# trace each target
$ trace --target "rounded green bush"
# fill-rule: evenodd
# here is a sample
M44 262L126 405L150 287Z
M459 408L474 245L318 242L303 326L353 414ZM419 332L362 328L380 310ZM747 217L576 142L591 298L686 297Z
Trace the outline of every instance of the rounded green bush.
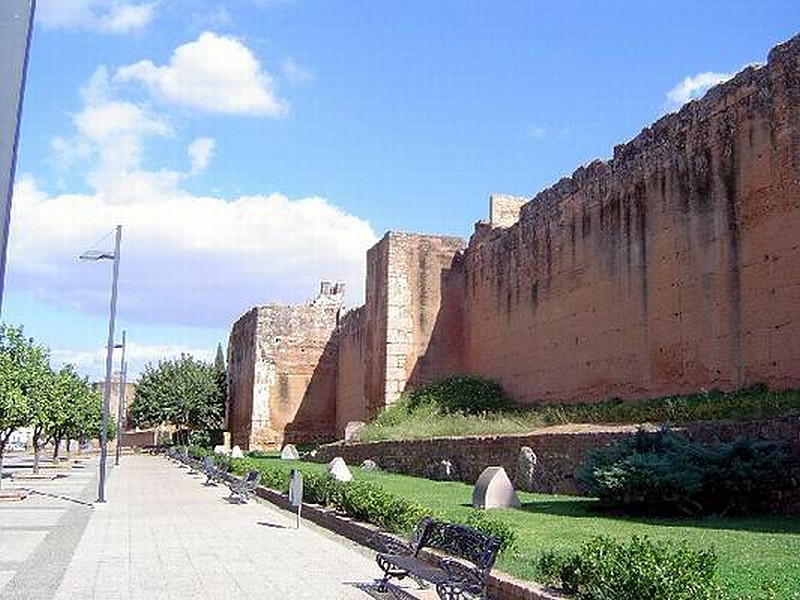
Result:
M538 567L544 582L556 585L579 600L719 600L721 592L716 580L717 556L712 550L692 550L684 543L655 542L646 537L634 536L625 543L604 536L591 538L576 554L564 555L548 552L540 557Z

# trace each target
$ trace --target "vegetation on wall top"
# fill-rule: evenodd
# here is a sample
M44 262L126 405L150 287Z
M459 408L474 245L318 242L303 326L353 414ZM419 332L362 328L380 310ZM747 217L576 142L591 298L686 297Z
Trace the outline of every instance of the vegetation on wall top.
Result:
M459 375L405 392L397 402L364 428L359 437L363 441L410 439L451 436L514 433L526 433L546 426L576 424L630 424L651 423L663 425L676 425L690 422L724 420L746 420L800 413L800 390L775 391L760 384L732 392L715 390L689 395L626 401L616 398L594 403L556 403L521 406L514 403L496 382Z

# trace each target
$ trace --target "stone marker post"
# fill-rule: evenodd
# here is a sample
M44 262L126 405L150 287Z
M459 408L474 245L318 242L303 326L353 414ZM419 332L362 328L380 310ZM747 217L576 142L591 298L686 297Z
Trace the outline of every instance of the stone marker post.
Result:
M303 477L301 471L292 468L290 477L289 494L289 505L296 508L296 529L300 528L303 493Z
M473 490L473 507L482 509L520 507L520 503L512 484L504 468L496 466L486 468L480 476Z

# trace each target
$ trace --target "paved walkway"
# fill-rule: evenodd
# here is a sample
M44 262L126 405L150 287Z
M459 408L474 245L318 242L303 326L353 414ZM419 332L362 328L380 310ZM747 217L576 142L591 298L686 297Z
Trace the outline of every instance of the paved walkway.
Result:
M59 476L51 480L14 480L7 478L3 480L3 490L24 488L34 491L23 501L0 501L0 597L4 600L48 600L53 598L71 557L92 514L91 502L97 497L97 459L91 459L69 470L58 470ZM16 472L30 472L30 457L21 457L6 461L5 474ZM42 473L55 473L45 468Z
M161 457L133 455L123 457L123 463L111 472L106 505L96 505L55 596L58 600L113 599L282 599L286 600L365 599L370 597L357 586L374 581L378 573L377 565L368 554L346 541L308 526L295 530L292 516L269 505L253 501L245 505L232 504L226 500L227 488L203 486L204 477L190 475L183 469Z

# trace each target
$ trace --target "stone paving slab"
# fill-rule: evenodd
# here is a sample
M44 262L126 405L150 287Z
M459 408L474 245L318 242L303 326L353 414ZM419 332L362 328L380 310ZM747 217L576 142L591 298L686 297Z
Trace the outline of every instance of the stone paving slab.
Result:
M3 490L27 488L30 492L25 500L12 503L0 503L0 597L4 600L49 600L53 598L64 571L91 513L91 501L96 493L96 462L88 468L50 481L41 480L15 481L9 478L3 480Z
M130 600L143 598L174 599L209 599L362 600L372 597L360 588L375 580L380 573L372 556L342 538L322 533L315 527L294 528L293 517L269 505L254 501L240 506L227 501L227 487L204 487L205 477L192 475L161 457L142 455L125 456L109 480L108 504L96 506L55 596L59 600L109 599Z

